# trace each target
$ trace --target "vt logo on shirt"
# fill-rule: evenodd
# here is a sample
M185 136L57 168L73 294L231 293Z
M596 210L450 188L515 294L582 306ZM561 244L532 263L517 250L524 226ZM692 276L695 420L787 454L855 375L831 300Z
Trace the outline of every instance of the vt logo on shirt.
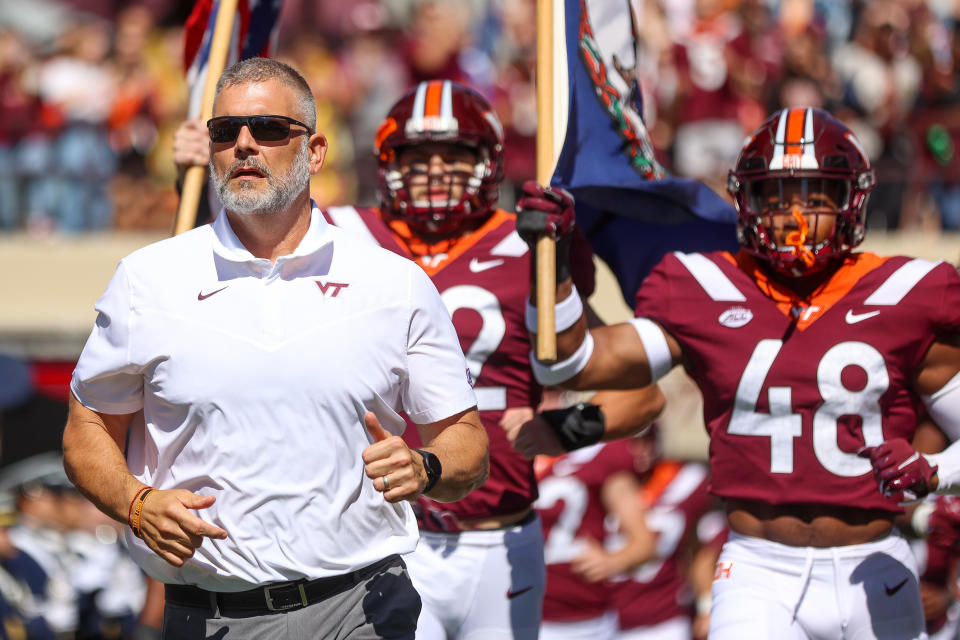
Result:
M337 283L331 282L325 283L321 281L317 280L316 283L325 297L330 297L334 298L337 297L341 290L348 287L349 283Z

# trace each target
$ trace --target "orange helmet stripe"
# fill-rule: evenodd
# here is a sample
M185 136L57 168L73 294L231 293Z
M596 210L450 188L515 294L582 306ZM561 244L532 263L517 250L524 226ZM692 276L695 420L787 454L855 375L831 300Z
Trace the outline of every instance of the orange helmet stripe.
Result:
M430 81L427 86L423 116L428 117L432 116L436 117L441 115L441 102L443 86L443 81Z
M793 108L788 111L787 119L786 134L784 142L784 152L788 155L800 155L803 150L803 146L800 142L803 140L804 128L805 110L800 108Z
M769 170L797 169L815 169L819 168L816 156L814 152L813 135L813 116L810 108L793 108L782 110L778 117L776 132L773 142L774 150L770 162Z

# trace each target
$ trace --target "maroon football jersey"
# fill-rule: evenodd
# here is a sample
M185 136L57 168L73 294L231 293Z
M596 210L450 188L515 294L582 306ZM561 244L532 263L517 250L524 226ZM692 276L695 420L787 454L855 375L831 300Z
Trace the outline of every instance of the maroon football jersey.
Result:
M419 506L427 511L428 518L420 514L421 526L442 531L452 515L461 521L519 512L531 505L537 495L532 463L515 452L510 446L499 423L505 409L516 407L537 407L543 390L533 377L529 362L530 343L524 320L531 265L529 248L515 232L515 215L498 209L478 230L459 240L448 250L428 254L417 260L432 279L451 315L474 382L480 418L487 431L490 444L490 474L486 483L455 503L440 503L424 498ZM323 212L329 222L365 235L385 248L412 259L411 253L395 229L387 225L376 209L336 207ZM589 257L577 261L578 286L584 295L589 295L593 286L593 265ZM403 437L412 447L421 445L417 428L407 428Z
M680 344L704 399L704 418L710 437L709 453L713 492L722 497L755 500L773 504L807 503L900 511L895 498L886 498L879 492L868 460L857 456L857 450L894 438L912 439L917 420L917 397L911 388L915 370L935 337L960 331L960 278L952 265L902 257L881 257L868 253L852 254L826 284L804 301L767 278L749 254L668 254L647 278L637 295L636 315L658 321Z
M684 541L690 538L700 519L709 509L712 503L708 490L708 472L704 464L664 461L657 464L644 485L641 498L646 508L645 518L647 525L657 536L657 558L642 565L614 585L614 598L621 630L654 625L676 617L692 615L692 596L685 577L687 567L683 557Z
M595 618L614 607L610 582L587 583L571 570L571 561L581 553L584 547L582 540L586 538L602 543L606 535L604 522L607 515L601 497L603 483L613 474L622 471L634 473L633 459L625 440L608 443L600 443L574 451L559 458L540 479L540 496L535 505L541 518L545 542L544 552L547 572L547 584L543 607L543 620L557 622L578 621Z

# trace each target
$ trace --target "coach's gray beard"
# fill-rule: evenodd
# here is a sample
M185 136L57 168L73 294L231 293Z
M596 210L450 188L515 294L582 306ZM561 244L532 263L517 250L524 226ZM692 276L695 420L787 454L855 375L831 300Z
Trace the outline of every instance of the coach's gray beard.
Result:
M221 201L227 210L246 215L264 215L286 210L303 191L308 188L310 177L308 141L304 140L289 169L282 175L278 177L269 171L257 157L251 157L243 161L236 161L221 174L216 171L211 160L210 169L213 185ZM253 185L243 181L238 182L240 189L234 192L230 187L230 177L238 168L254 168L262 173L267 181L268 189L259 194L251 190Z

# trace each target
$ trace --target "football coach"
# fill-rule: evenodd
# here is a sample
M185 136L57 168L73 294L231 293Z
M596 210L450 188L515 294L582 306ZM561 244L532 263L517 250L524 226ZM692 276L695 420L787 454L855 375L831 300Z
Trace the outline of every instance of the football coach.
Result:
M129 525L125 536L135 559L150 576L165 583L164 639L413 639L420 603L400 556L417 545L417 525L409 502L422 494L445 502L459 499L486 480L489 447L454 328L434 285L416 264L328 225L310 198L309 180L322 167L327 139L316 130L315 103L310 87L297 71L278 61L254 57L228 68L219 80L209 129L212 183L225 207L214 222L141 249L123 259L97 305L98 317L72 377L70 410L63 438L65 469L77 488L108 515ZM400 436L405 424L402 411L418 426L424 447L410 450ZM144 424L131 419L142 408Z

